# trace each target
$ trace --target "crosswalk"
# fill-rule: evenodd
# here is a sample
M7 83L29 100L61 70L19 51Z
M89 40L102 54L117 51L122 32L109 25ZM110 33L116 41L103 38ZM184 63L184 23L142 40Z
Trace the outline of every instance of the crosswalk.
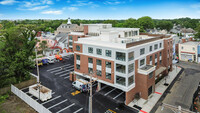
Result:
M49 69L48 68L47 72L51 73L56 76L62 77L64 79L68 79L69 77L70 72L73 72L74 70L74 65L72 64L68 64L66 65L60 66L55 68Z

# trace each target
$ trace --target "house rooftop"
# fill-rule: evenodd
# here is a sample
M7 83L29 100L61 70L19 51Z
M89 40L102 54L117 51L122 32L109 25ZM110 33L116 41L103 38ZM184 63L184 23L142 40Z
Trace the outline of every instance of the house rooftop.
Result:
M196 45L200 44L200 42L189 41L189 42L182 43L182 45Z

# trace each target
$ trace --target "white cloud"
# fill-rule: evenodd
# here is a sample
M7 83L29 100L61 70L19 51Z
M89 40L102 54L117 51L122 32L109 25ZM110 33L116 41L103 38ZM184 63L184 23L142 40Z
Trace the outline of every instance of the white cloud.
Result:
M117 5L121 3L120 1L114 0L107 0L109 1L105 1L104 4L109 5Z
M0 2L1 5L11 5L17 2L16 0L4 0Z
M43 14L49 14L58 15L62 14L62 10L49 10L51 11L46 11L40 12Z
M70 11L74 11L79 9L76 7L70 7L68 8Z
M42 6L34 7L27 10L39 10L44 9L50 6L47 5L46 6Z
M30 2L24 2L24 5L22 6L27 7L31 7L39 5L41 5L41 3L37 2L32 3Z
M45 4L53 4L53 1L49 0L42 0L42 3Z
M196 4L191 5L191 7L196 9L200 8L200 3Z
M91 1L76 1L75 3L70 6L74 6L77 7L84 6L88 6L92 8L98 7L100 6ZM70 1L69 0L66 2L70 3Z

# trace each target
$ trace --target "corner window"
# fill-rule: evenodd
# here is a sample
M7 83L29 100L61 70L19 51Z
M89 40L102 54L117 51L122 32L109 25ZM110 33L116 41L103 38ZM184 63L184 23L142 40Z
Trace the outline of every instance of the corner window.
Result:
M155 44L154 46L154 50L158 49L158 44Z
M88 58L88 63L93 63L93 58Z
M80 46L78 45L76 45L76 50L79 51L80 51Z
M126 73L126 66L121 64L116 64L116 71L122 73Z
M116 52L116 60L125 61L126 60L126 56L125 53L120 52Z
M132 85L134 82L134 76L133 75L129 77L128 78L128 86Z
M129 64L128 67L128 72L130 73L134 71L134 62L133 64Z
M88 47L88 53L93 53L93 48L92 47Z
M128 60L130 61L134 59L134 52L130 52L129 54L128 52Z
M143 66L145 63L145 59L141 59L143 60L140 60L140 66Z
M106 56L111 57L111 50L106 50L105 53L106 51Z
M76 60L80 60L80 55L76 55Z
M146 54L145 53L145 48L141 48L143 49L140 49L140 55Z
M121 77L116 75L116 83L121 85L125 86L126 82L125 83L126 79L123 77Z
M98 49L97 47L96 51L97 55L102 55L102 49Z
M152 50L152 46L150 46L149 49L150 53Z

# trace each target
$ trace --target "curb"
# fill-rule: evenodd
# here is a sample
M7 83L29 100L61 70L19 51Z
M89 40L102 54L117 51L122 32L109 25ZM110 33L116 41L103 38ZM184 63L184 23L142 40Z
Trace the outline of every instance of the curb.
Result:
M174 84L180 76L184 70L184 68L179 66L181 69L177 75L168 87L164 92L163 94L154 106L149 113L155 113L158 108L162 103L163 99L164 100L168 93L170 91Z

